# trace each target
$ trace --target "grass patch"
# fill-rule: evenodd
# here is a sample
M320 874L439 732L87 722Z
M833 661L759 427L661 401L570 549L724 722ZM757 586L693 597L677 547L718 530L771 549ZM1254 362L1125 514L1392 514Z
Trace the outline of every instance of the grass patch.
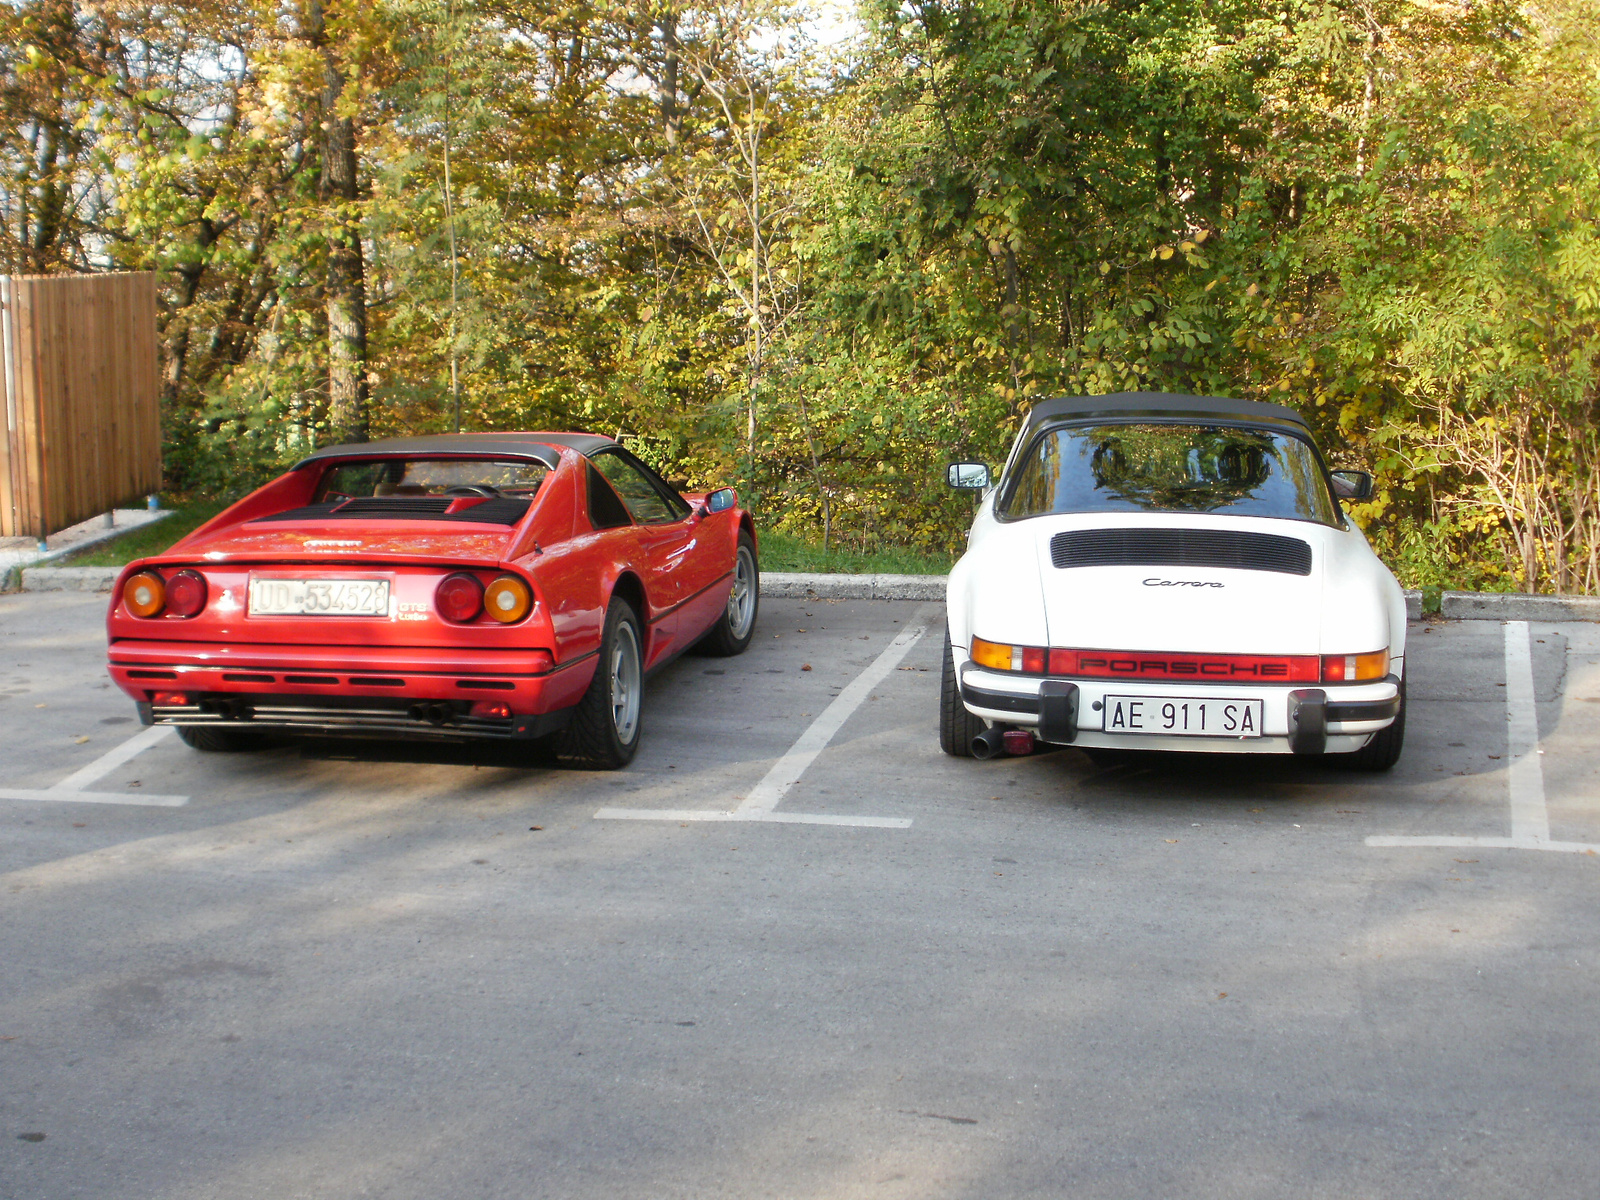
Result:
M955 557L945 554L928 554L905 548L888 548L870 552L833 548L827 550L792 535L776 531L759 531L761 568L765 571L841 574L880 574L942 575L949 573Z
M54 560L48 565L55 566L85 566L108 567L122 566L134 560L164 552L175 543L226 508L232 501L205 500L181 504L172 509L172 515Z

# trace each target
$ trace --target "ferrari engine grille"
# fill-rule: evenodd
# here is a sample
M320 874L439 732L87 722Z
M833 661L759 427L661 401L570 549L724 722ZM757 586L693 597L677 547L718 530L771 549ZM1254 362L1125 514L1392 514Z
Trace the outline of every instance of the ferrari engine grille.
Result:
M1305 576L1311 574L1312 547L1303 540L1287 536L1239 531L1154 528L1128 528L1060 532L1051 539L1051 559L1056 568L1124 565L1213 567L1277 572Z

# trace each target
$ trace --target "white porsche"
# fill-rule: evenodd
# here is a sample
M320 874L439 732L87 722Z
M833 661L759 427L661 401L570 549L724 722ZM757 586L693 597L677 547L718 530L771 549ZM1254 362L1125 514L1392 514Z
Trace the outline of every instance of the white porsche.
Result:
M948 577L948 628L941 693L941 746L950 755L982 757L1032 751L1036 742L1077 745L1099 759L1123 750L1334 755L1361 769L1387 770L1400 756L1404 734L1406 609L1402 590L1339 505L1371 496L1373 478L1362 471L1328 471L1304 420L1290 408L1260 402L1151 393L1046 400L1032 409L995 484L983 463L952 463L949 484L983 492L966 553Z

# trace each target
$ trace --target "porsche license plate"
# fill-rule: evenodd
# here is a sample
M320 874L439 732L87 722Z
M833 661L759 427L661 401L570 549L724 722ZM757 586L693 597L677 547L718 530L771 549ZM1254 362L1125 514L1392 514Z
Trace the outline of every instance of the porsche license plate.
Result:
M1258 699L1228 699L1181 697L1107 695L1103 702L1103 731L1109 733L1133 733L1241 738L1262 737L1264 701Z
M251 616L280 615L321 616L366 616L387 617L389 613L390 583L386 580L358 579L303 579L259 578L250 580L249 612Z

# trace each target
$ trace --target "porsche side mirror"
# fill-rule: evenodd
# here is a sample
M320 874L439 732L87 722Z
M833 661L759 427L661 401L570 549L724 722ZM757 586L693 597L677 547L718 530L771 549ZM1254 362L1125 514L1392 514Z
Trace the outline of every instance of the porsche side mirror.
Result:
M947 466L947 482L950 487L965 490L980 490L988 488L991 484L989 468L986 464L979 462L955 462Z
M705 509L708 514L712 514L727 510L735 505L737 501L737 494L734 488L723 488L713 492L707 497Z
M1335 495L1342 500L1361 501L1369 500L1374 492L1374 481L1371 473L1355 470L1336 470L1331 473Z

